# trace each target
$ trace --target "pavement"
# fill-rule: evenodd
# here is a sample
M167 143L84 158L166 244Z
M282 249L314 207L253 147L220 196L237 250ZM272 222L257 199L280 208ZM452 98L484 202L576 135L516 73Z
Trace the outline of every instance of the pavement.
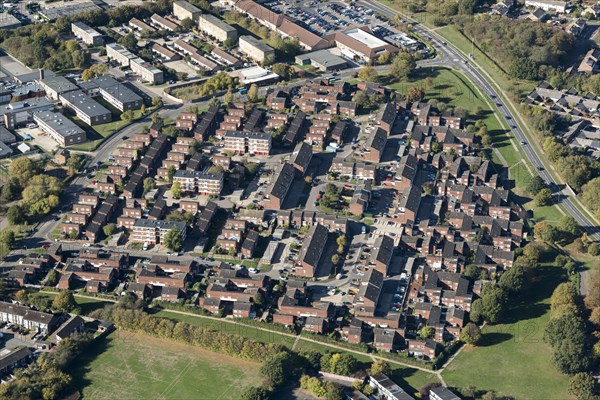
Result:
M562 204L566 210L588 234L592 238L600 241L600 234L597 226L575 206L575 194L569 189L564 190L564 185L553 178L546 168L541 156L541 150L536 142L529 143L528 137L523 128L524 124L519 115L516 119L511 110L507 107L496 89L497 86L491 77L469 58L464 55L450 43L445 44L445 40L433 30L417 23L412 18L402 15L405 19L415 22L413 26L415 32L430 40L438 55L437 59L428 61L428 65L434 63L459 70L471 80L483 94L489 98L485 100L494 103L499 111L499 115L510 128L512 135L517 139L525 155L534 167L537 173L549 186L555 197L556 202ZM360 3L392 19L401 14L390 7L373 0L364 0Z

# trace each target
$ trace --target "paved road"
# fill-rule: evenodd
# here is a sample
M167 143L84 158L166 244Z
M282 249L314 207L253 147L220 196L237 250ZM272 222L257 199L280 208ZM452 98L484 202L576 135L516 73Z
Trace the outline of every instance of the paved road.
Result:
M525 155L534 167L537 173L544 181L548 183L555 196L556 201L561 203L567 211L590 236L600 240L600 234L597 226L576 207L573 200L574 194L569 189L565 190L559 182L555 181L551 174L547 171L544 163L538 153L540 149L528 143L528 137L511 111L504 103L499 95L490 78L485 76L476 66L472 65L471 61L450 44L445 44L445 39L438 35L435 31L417 23L413 27L417 33L426 38L430 38L431 44L435 47L442 64L460 70L477 85L481 92L488 96L491 102L495 103L500 112L500 117L504 119L514 136L518 140ZM392 19L399 15L397 11L374 0L365 0L361 2L368 7ZM410 18L403 15L403 18L416 22Z

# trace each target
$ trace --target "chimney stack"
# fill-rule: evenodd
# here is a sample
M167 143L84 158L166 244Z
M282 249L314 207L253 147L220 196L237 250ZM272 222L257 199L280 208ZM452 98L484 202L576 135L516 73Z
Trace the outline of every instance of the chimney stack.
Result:
M42 80L43 80L45 76L45 72L43 68L40 68L39 71L39 79Z

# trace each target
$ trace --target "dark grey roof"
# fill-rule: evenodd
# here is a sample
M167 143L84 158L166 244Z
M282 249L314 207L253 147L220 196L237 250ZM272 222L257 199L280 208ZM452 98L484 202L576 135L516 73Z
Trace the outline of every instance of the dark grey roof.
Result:
M309 163L312 158L313 153L312 151L312 147L305 142L299 142L292 153L290 160L290 163L296 164L300 166L305 169L307 168Z
M84 114L91 118L105 115L109 114L110 116L111 112L90 97L81 90L77 90L61 94L61 97L65 99L69 104L72 107L77 109Z
M100 89L104 91L123 104L137 102L137 101L141 102L142 98L126 86L110 76L104 75L83 83L80 85L83 90Z
M72 315L65 323L60 326L54 334L54 338L55 337L59 339L64 339L75 331L80 329L84 325L84 321L81 317L77 315Z
M16 364L20 361L27 358L31 357L32 353L27 347L18 347L20 348L11 349L10 352L4 355L0 356L0 370L5 370L3 369L9 368Z
M55 132L59 135L66 138L66 137L85 134L85 131L67 117L60 113L53 112L49 111L43 111L45 112L34 113L34 120L39 120L47 125Z
M311 227L305 239L301 250L298 259L312 266L317 266L327 241L328 231L323 225L317 224Z
M79 89L77 85L66 78L59 75L53 76L47 76L42 80L43 84L49 87L53 90L60 94Z
M377 238L373 246L373 250L371 254L371 259L382 263L386 265L390 264L393 255L394 247L394 241L390 236L384 235Z
M9 314L21 316L25 319L31 321L45 324L49 324L55 317L53 314L45 313L33 310L28 307L16 304L9 303L5 302L0 302L0 311Z
M294 178L295 170L288 162L284 163L275 180L270 191L270 194L280 199L283 199L287 193L292 183Z
M397 114L396 104L392 102L387 102L382 108L381 114L380 116L380 120L392 126L395 121Z
M387 142L387 135L385 131L381 128L377 128L368 138L365 144L366 148L372 148L382 152Z

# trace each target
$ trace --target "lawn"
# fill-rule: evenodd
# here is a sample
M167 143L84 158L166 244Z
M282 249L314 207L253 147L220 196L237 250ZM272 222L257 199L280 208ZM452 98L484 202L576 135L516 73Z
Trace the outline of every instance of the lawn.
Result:
M549 299L553 290L565 277L559 268L548 265L540 266L539 279L532 285L527 298L517 305L510 313L508 323L484 327L484 343L478 348L467 346L455 359L442 374L448 385L459 388L473 386L482 391L494 390L498 395L513 397L519 399L567 399L571 398L567 391L569 377L558 372L552 363L550 347L543 342L543 331L549 319Z
M108 337L99 341L80 358L71 372L75 383L80 389L84 399L175 399L179 400L212 399L237 399L247 386L260 384L258 364L203 350L168 340L158 339L148 336L118 331Z
M397 367L392 369L391 378L405 390L413 395L416 395L420 388L431 383L437 383L439 381L436 375L432 373L428 373L420 370L402 367Z
M106 305L113 304L112 302L104 300L100 298L95 299L97 298L80 297L75 293L75 300L82 315L86 315L97 309L104 308ZM59 293L57 292L45 292L41 293L39 292L35 292L30 295L36 297L45 297L51 300Z

